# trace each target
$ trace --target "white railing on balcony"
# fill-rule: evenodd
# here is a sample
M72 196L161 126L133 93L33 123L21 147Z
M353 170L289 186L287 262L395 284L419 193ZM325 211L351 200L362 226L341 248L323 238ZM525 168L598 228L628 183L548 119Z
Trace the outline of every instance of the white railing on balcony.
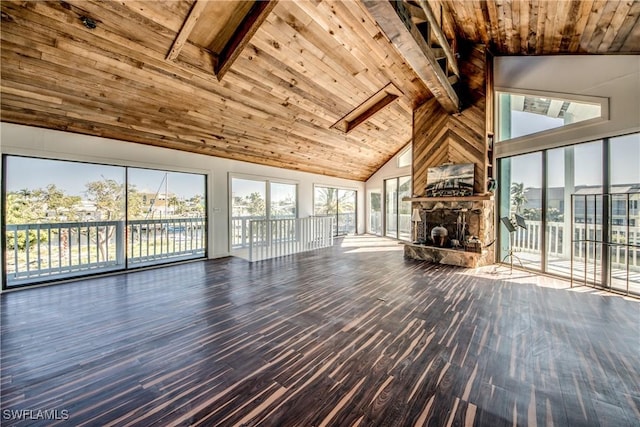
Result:
M339 236L353 234L356 232L356 216L355 212L342 212L337 214L337 221L334 222L334 235Z
M313 217L293 219L256 220L250 220L248 233L249 245L249 261L255 261L278 257L333 246L334 223L335 219L332 215L328 217Z
M261 220L265 218L261 216L237 216L231 218L231 246L233 249L244 248L248 247L249 243L249 225L250 221L255 220Z
M204 256L206 244L205 222L203 218L171 218L173 219L149 220L133 220L128 222L127 247L127 263L132 267L156 264L163 260L174 261Z
M6 224L6 274L8 286L56 278L65 278L93 272L108 271L121 268L124 264L124 246L116 243L118 239L123 242L124 228L124 221L100 221L96 222L78 222L27 224Z
M248 248L249 244L249 223L254 220L265 220L264 216L235 216L231 218L231 248L234 249ZM348 212L346 213L340 213L336 215L323 215L320 217L331 216L338 219L334 221L334 236L356 233L356 216L355 212ZM295 217L289 218L272 218L273 220L286 219L295 219Z
M565 224L561 222L547 222L547 240L548 248L546 252L548 256L570 260L571 242L570 229L565 231ZM517 228L514 236L513 247L516 251L532 253L540 253L541 249L540 245L541 229L542 225L540 221L527 220L527 228ZM613 224L610 228L612 241L627 242L638 245L640 241L640 227L629 227L629 233L627 237L627 226ZM574 241L595 240L603 230L600 224L574 224ZM612 245L609 257L613 266L627 265L627 256L624 247ZM594 243L575 243L574 248L574 260L584 260L586 251L592 257ZM640 268L640 248L630 248L628 260L630 268Z
M29 224L6 224L5 243L7 287L41 281L67 278L122 269L128 266L135 267L204 256L206 244L205 222L203 218L182 218L176 219L119 221L73 222Z

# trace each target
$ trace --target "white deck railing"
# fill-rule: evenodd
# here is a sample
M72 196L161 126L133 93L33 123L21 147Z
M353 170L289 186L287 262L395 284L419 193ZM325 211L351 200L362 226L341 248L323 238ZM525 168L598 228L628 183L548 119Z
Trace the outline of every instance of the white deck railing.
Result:
M570 259L571 242L570 229L566 231L564 222L547 222L547 255L559 258ZM517 228L514 236L513 245L514 250L531 253L540 253L541 222L527 220L527 228ZM627 226L617 225L610 226L612 241L623 242L628 242L636 245L640 244L640 227L629 227L627 237ZM574 224L575 241L594 240L602 231L601 225L585 224ZM627 265L627 256L624 246L615 246L611 246L609 257L612 265ZM586 250L592 256L594 243L575 243L574 248L574 260L584 259ZM628 260L630 268L640 268L640 248L629 248L629 255Z
M260 216L233 216L231 219L230 229L231 247L233 250L249 248L249 225L251 221L258 220L264 220L267 218ZM334 222L334 228L333 230L334 236L350 234L356 232L356 216L355 212L348 212L346 213L340 213L336 215L331 215L338 218ZM271 218L274 220L279 220L284 219L288 220L295 219L295 217L289 218ZM321 215L324 216L330 216L328 215Z
M265 218L261 216L236 216L231 218L231 246L233 249L244 248L248 247L249 243L249 223L254 220L260 220Z
M256 261L283 256L333 246L334 223L335 217L313 217L293 219L253 220L249 221L249 261Z
M28 224L6 224L6 267L7 287L47 280L63 279L83 275L122 269L128 266L135 267L204 256L206 244L205 222L203 218L181 218L176 219L117 221L75 222Z

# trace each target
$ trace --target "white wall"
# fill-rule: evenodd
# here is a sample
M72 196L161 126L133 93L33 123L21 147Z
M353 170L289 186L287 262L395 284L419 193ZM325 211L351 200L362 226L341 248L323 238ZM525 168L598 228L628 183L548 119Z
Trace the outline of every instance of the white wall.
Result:
M541 91L609 98L609 120L568 129L559 129L547 135L522 137L516 141L496 144L496 152L498 156L507 154L512 155L543 148L551 148L560 144L565 145L618 135L640 131L640 55L572 55L568 56L500 57L494 58L494 87Z
M410 144L410 143L402 149L391 159L386 163L366 181L366 221L366 232L371 233L369 221L369 213L371 208L370 203L369 193L373 192L377 192L381 193L382 199L382 206L383 218L385 210L384 187L384 180L386 179L404 176L412 175L412 170L411 166L408 166L400 168L398 166L398 158Z
M300 217L305 217L313 214L313 185L324 185L357 190L358 198L358 208L364 206L365 194L365 183L356 181L336 178L196 154L104 138L5 123L0 123L0 153L66 160L75 160L114 165L135 166L176 171L207 174L209 230L208 252L210 259L229 255L229 208L228 179L229 173L247 174L265 178L282 179L298 183L298 208ZM365 227L364 209L359 208L357 220L358 224L358 233L364 233Z

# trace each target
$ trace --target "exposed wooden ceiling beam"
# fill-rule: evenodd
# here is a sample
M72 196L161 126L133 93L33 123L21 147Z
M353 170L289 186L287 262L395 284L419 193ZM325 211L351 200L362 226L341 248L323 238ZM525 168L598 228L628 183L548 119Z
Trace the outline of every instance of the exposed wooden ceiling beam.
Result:
M206 8L207 2L204 0L196 0L182 26L180 31L175 39L169 52L166 58L168 60L176 60L185 44L186 43L202 12Z
M457 61L449 44L438 22L434 13L429 4L426 0L418 0L426 18L430 25L431 30L435 36L439 43L441 48L443 49L449 65L456 76L460 77L460 73L457 65Z
M352 120L347 122L347 132L349 132L359 125L367 120L377 112L398 98L398 95L389 93L385 93L384 96L361 114Z
M427 18L424 11L423 12L422 8L414 5L405 1L404 5L409 11L412 17L414 22L418 23L419 22L427 22Z
M366 121L379 111L404 94L392 83L389 83L342 118L331 126L331 128L339 129L343 132L347 133Z
M447 112L456 114L460 109L460 101L447 76L438 63L434 53L416 26L411 19L411 15L402 2L396 1L392 2L372 0L362 0L364 5L393 44Z
M214 71L217 78L221 80L224 75L228 70L249 42L252 37L276 5L279 0L270 0L268 1L256 1L254 6L244 19L220 54L219 58Z

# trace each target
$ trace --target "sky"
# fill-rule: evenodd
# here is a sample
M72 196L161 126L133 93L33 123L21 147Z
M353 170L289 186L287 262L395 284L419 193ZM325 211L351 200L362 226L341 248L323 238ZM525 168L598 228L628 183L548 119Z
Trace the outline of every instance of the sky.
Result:
M266 181L252 180L237 178L232 178L232 197L237 197L244 198L252 193L257 192L264 198L266 198ZM272 203L277 203L288 199L292 200L296 199L296 184L289 184L270 182L271 193L270 194L270 199Z
M86 183L107 179L111 179L120 183L124 181L125 168L118 166L113 166L66 161L62 161L14 156L8 156L7 161L7 192L31 189L45 188L50 184L54 184L68 195L75 195L83 197L86 189ZM198 194L204 194L205 183L203 175L174 172L167 172L168 191L186 199ZM128 168L129 174L129 182L135 186L139 191L148 193L165 192L165 171L136 168ZM265 181L259 181L238 179L234 178L233 183L234 194L243 197L253 192L258 192L264 196L265 192ZM295 200L295 185L275 183L271 183L271 200L275 203L290 198Z
M86 189L86 183L108 179L112 179L120 183L124 182L125 176L125 167L112 166L22 157L8 156L6 166L6 187L8 192L17 191L23 189L32 189L45 188L50 184L54 184L68 195L74 195L83 197ZM205 183L204 175L190 174L175 172L167 172L168 191L175 194L179 197L189 198L195 195L204 195ZM163 180L166 172L157 170L134 168L129 168L129 183L135 185L137 190L143 192L155 193L159 190L164 193L165 185Z

